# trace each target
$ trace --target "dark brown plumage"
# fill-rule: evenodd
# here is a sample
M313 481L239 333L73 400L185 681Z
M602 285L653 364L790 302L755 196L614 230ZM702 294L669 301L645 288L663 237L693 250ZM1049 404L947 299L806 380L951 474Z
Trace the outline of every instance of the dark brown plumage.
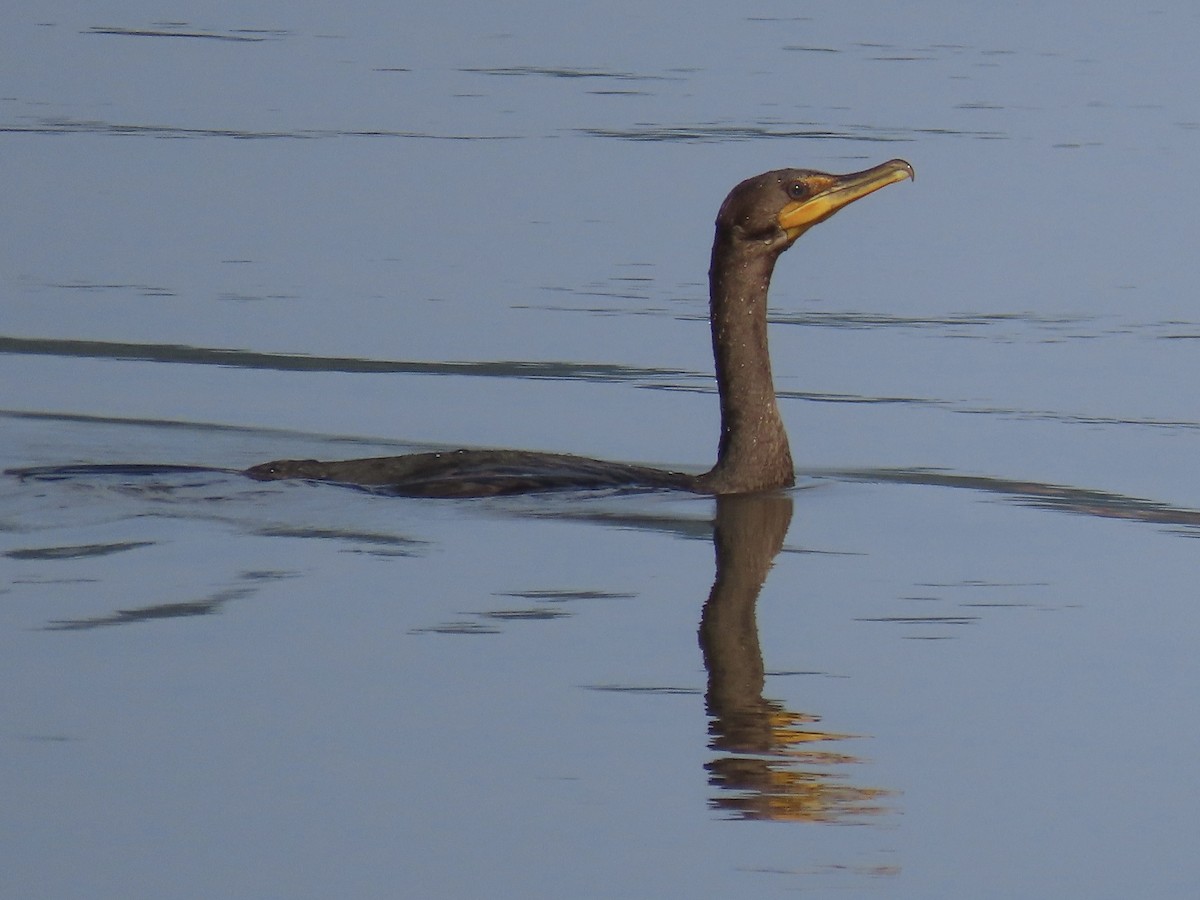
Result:
M716 464L708 473L693 475L567 455L507 450L469 450L343 461L281 460L254 466L245 473L259 480L302 479L360 486L408 496L460 497L526 493L562 489L667 488L714 494L736 494L787 487L795 482L787 435L776 402L767 341L767 295L775 262L805 231L861 197L915 174L904 160L893 160L862 172L838 176L804 169L778 169L743 181L729 193L718 214L709 276L712 338L721 413L721 431Z

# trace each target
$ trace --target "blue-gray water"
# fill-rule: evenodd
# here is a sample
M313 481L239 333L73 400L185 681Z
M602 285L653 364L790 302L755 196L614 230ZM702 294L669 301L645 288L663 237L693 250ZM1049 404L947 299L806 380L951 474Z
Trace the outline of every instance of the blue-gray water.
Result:
M218 472L0 479L0 896L42 898L889 896L901 898L1192 898L1200 884L1194 821L1200 793L1195 539L1200 536L1197 254L1200 11L1184 3L995 8L984 4L444 4L416 10L368 1L326 8L77 3L0 12L0 469L145 462L236 469L274 457L350 457L449 446L511 446L702 469L717 444L705 278L714 212L734 182L780 165L848 171L900 155L918 172L809 233L779 262L772 294L773 367L802 482L789 501L718 510L712 499L659 494L468 501L406 501L324 486L261 484ZM714 591L714 517L732 547Z

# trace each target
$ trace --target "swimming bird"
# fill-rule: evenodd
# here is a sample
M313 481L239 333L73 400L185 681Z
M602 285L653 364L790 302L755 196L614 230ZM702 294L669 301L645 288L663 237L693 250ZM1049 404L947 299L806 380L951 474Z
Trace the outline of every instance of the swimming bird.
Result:
M244 474L259 480L300 479L356 486L406 496L453 497L504 495L568 489L673 489L718 495L749 493L793 486L795 478L788 438L778 409L768 350L767 295L776 260L806 231L862 197L916 174L908 161L894 159L863 171L839 175L804 169L776 169L742 181L728 195L718 211L709 273L711 333L722 424L716 464L704 474L690 474L563 454L510 450L462 450L336 461L278 460L251 467Z

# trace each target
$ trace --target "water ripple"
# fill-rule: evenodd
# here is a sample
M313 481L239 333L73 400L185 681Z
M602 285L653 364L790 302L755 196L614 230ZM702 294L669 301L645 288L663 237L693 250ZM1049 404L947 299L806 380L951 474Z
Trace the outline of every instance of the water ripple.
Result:
M171 344L146 344L66 339L47 339L0 336L0 353L170 363L179 363L280 371L429 374L530 379L618 382L680 376L692 374L682 370L634 367L614 364L510 360L447 362L408 361L337 357L324 357Z
M3 556L16 560L74 560L108 555L155 545L153 541L124 541L120 542L80 545L21 548L5 552Z
M287 31L272 29L238 29L222 32L199 30L183 30L188 27L186 23L156 23L157 27L140 28L112 26L93 26L79 33L87 35L129 36L138 37L161 37L215 40L233 42L246 42L255 43L281 38L287 35Z
M941 128L885 128L867 125L832 126L818 123L775 123L727 124L710 122L672 125L644 123L625 128L577 128L577 133L593 137L638 141L708 143L768 139L846 140L891 143L898 142L913 142L924 136L957 136L991 140L1007 138L1003 132L991 131L965 131Z
M154 604L137 608L117 610L111 613L84 618L53 620L43 627L48 631L80 631L119 625L125 625L172 619L212 615L218 613L226 604L252 596L258 589L254 586L236 586L218 591L202 599Z
M1200 510L1108 491L982 475L962 474L935 469L911 468L880 468L855 470L812 470L802 473L812 477L851 481L949 487L997 494L1011 501L1037 508L1112 519L1120 519L1159 525L1172 526L1188 534L1196 534L1200 526Z
M679 76L653 75L626 72L555 67L525 66L511 67L470 67L458 69L465 73L512 77L529 76L569 79L607 79L625 81L659 81L682 80Z
M0 133L41 135L100 134L123 136L138 136L168 139L223 138L242 140L267 140L272 139L309 140L339 138L382 138L451 141L497 140L516 140L518 135L452 134L437 134L425 132L380 129L358 130L314 129L280 130L245 130L226 128L209 128L151 124L146 125L108 122L101 120L41 119L31 124L0 123Z

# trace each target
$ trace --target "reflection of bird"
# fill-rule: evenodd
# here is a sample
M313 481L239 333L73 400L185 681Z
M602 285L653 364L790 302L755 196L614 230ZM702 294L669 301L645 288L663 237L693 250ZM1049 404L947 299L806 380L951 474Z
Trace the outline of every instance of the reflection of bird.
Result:
M783 544L792 518L793 498L784 492L717 496L713 536L716 560L715 580L701 615L699 639L708 676L706 705L709 716L710 747L717 753L706 765L712 786L719 789L709 804L739 818L752 819L850 823L883 813L888 790L849 784L843 766L861 761L851 754L821 747L850 737L813 727L820 717L787 709L781 703L764 698L765 674L755 610L762 586Z
M801 169L776 170L745 180L731 191L718 213L710 272L710 314L721 414L721 432L716 465L705 474L693 475L564 455L503 450L470 450L344 461L282 460L255 466L245 473L259 480L297 478L363 486L408 496L481 496L573 488L586 489L618 487L674 488L714 494L734 494L793 485L794 471L786 433L777 408L767 344L767 294L775 261L801 234L845 206L885 186L915 175L910 163L896 159L859 173L836 175Z

